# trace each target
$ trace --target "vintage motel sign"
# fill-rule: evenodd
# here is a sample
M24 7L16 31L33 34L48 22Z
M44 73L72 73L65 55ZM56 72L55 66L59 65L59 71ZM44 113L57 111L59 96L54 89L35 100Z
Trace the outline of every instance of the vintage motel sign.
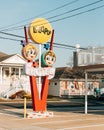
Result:
M36 56L37 56L38 52L36 47L31 45L28 41L28 37L26 32L26 28L24 28L26 43L26 44L27 45L23 46L22 53L23 57L29 62L24 66L25 74L28 75L30 78L30 84L31 88L32 100L33 110L38 112L41 111L46 111L46 104L48 92L49 79L53 78L55 73L55 68L52 67L55 61L56 61L56 57L53 51L52 52L53 44L53 40L54 32L51 27L51 26L47 20L43 18L38 18L34 20L33 20L29 26L28 31L30 37L32 41L38 44L40 44L39 46L40 47L42 43L43 45L51 39L50 46L50 51L49 49L46 53L46 57L44 57L44 61L46 62L45 67L41 67L41 66L40 62L39 62L39 66L36 65L36 63L34 64ZM39 57L39 61L40 61L41 61L41 52L39 51L40 53ZM37 76L39 80L39 84L37 81ZM41 80L41 76L42 78L42 83ZM40 88L41 85L41 90ZM38 49L40 50L42 49Z

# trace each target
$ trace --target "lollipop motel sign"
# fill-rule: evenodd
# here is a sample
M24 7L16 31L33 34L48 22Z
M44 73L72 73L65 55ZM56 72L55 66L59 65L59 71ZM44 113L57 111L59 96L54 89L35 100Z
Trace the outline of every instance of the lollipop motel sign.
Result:
M41 65L37 63L36 58L38 55L38 51L39 52L35 45L28 43L27 34L25 29L25 38L27 42L25 46L23 46L22 51L22 56L28 61L25 65L24 67L25 73L26 75L30 76L30 82L31 88L32 100L33 110L37 112L41 111L44 112L46 111L46 104L48 92L49 79L53 78L55 73L55 68L52 67L56 60L56 58L55 54L52 49L53 41L53 39L54 31L53 31L51 26L47 20L43 18L36 18L38 19L33 20L30 24L28 28L28 33L31 39L34 43L40 44L44 44L50 40L51 38L50 46L50 50L47 51L41 55L40 56L39 60L44 61L44 66L43 64L41 68ZM37 81L37 77L39 77L39 81ZM41 53L41 52L39 53L40 55ZM41 64L43 63L42 61ZM42 81L41 79L42 76Z
M34 20L33 20L29 27L28 31L29 33L29 35L32 41L36 42L34 43L42 44L47 43L45 42L49 41L50 37L51 39L52 32L52 28L48 21L46 19L42 18L38 18Z
M50 24L46 19L42 18L38 18L34 20L30 23L28 30L29 35L32 41L38 44L44 44L48 41L50 40L52 33L52 28ZM50 79L54 77L55 69L53 68L46 68L48 67L44 68L40 68L42 69L38 68L39 69L35 68L31 67L31 65L30 65L31 63L27 63L25 66L25 73L30 76L44 76L48 75L49 80Z

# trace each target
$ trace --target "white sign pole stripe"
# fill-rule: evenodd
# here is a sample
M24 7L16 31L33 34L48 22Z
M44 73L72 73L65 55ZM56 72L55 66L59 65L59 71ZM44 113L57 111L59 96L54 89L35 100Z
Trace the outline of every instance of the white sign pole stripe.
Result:
M42 87L41 83L42 85L41 80L41 76L39 76L39 85L38 83L39 87L38 85L39 97L40 101L41 99L41 91ZM41 68L41 44L39 44L39 68Z

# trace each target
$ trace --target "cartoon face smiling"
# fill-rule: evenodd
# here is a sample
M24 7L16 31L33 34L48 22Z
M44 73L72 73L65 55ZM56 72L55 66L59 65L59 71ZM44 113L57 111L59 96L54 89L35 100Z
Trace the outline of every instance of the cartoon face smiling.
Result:
M42 64L45 66L51 66L55 63L56 59L56 57L55 53L51 50L47 51L46 52L42 54Z
M38 51L35 45L28 43L30 44L28 44L24 47L22 49L22 56L27 60L33 61L37 56L38 55Z

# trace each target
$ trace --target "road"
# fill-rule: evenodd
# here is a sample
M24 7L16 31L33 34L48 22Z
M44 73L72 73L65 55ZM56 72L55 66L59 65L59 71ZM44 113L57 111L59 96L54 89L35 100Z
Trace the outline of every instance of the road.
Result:
M48 101L47 106L47 111L52 112L53 112L53 117L45 118L28 119L24 119L23 116L23 111L24 113L23 106L23 101L18 102L13 102L13 101L8 103L2 102L0 104L0 130L35 130L33 129L40 130L104 130L104 105L103 101L101 102L94 100L90 100L88 103L88 114L85 114L84 111L84 100L80 99L70 99L72 100L53 101ZM32 107L31 102L28 102L27 105L27 112L28 112L32 111Z

